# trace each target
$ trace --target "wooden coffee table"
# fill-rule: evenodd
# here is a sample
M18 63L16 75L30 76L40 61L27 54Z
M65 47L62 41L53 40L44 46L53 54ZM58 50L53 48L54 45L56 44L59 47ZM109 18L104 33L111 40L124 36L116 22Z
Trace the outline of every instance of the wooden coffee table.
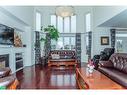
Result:
M85 68L87 67L83 67L81 68L76 68L76 78L77 84L80 89L125 89L125 88L115 82L103 74L96 70L93 70L95 71L91 74L89 74L87 69Z

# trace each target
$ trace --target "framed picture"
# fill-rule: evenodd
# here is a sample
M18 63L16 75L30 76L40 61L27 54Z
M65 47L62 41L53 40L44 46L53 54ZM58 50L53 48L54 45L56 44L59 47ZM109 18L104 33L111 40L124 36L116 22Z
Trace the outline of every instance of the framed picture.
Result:
M107 36L102 36L101 39L101 45L109 45L109 37Z

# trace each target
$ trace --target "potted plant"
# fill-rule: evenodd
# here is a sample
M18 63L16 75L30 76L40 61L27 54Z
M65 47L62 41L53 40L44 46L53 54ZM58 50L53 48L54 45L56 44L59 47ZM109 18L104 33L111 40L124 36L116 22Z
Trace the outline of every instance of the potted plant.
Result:
M48 37L51 39L49 40L53 40L57 41L59 37L59 33L57 29L52 25L49 25L45 28L44 29L42 25L41 30L41 31L45 33L48 33ZM46 47L47 49L46 44L48 43L48 39L47 37L43 37L39 40L43 42L44 42L44 52L46 52Z
M48 33L51 40L53 40L57 41L59 37L59 33L57 29L53 26L55 25L48 25L47 27L43 29L43 25L41 28L41 32L42 30L44 33ZM42 37L40 40L40 41L44 41L46 43L48 39L46 37ZM45 31L43 31L43 30L44 30Z

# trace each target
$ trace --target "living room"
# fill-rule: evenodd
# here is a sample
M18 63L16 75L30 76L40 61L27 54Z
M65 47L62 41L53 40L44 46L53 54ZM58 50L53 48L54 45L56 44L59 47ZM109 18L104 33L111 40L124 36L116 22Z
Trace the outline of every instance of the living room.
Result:
M126 77L127 69L126 45L127 39L126 27L127 25L126 21L127 11L127 6L0 6L0 89L86 89L95 89L93 90L100 89L100 90L105 89L113 90L120 89L127 89L127 75ZM55 32L55 37L50 34L52 31ZM100 83L100 81L104 81L106 83ZM104 69L108 67L110 69Z

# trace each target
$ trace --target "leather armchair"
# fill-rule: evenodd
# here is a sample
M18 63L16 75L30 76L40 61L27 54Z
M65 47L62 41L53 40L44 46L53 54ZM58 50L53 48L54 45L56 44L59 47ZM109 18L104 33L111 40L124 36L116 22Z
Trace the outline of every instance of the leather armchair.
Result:
M99 60L100 61L107 61L114 52L116 50L113 48L105 48L104 50L100 52L100 55L94 55L93 60L93 62L96 70L98 67Z
M0 88L7 89L16 89L19 83L17 79L14 75L12 75L2 78L0 78Z
M8 76L10 74L11 70L9 67L4 67L6 68L0 68L0 78L2 78Z
M16 77L15 76L10 74L11 70L9 67L4 67L6 68L0 68L0 89L3 89L1 88L6 89L16 89L18 84L19 84L19 83Z

